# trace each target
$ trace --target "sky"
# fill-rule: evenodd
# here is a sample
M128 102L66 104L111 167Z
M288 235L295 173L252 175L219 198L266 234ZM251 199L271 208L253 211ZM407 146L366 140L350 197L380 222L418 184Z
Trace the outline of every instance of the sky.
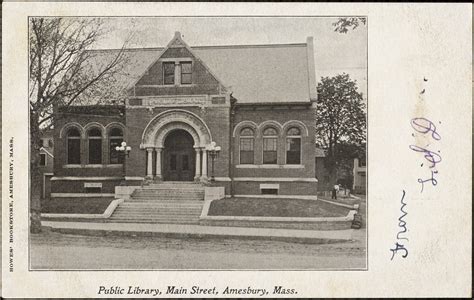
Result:
M184 41L191 46L228 45L276 44L297 43L305 43L308 36L312 36L314 40L316 78L319 83L321 76L332 76L345 72L358 82L359 89L366 99L367 93L367 27L363 25L345 34L335 32L333 24L338 18L328 17L154 17L141 17L137 18L104 18L104 29L108 32L98 43L95 48L102 49L121 48L125 40L133 33L133 37L129 44L129 48L157 47L165 47L173 37L175 31L181 32Z

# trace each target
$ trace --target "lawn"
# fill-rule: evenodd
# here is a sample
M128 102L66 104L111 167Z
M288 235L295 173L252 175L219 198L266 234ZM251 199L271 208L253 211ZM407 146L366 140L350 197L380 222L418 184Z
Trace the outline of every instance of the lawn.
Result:
M275 217L339 217L346 216L350 212L348 208L343 207L320 201L314 200L293 199L273 198L225 198L227 199L216 200L211 203L208 215L211 216L252 216Z
M44 200L42 203L42 213L50 213L73 214L100 214L104 213L109 204L115 199L111 197L112 198L57 198Z

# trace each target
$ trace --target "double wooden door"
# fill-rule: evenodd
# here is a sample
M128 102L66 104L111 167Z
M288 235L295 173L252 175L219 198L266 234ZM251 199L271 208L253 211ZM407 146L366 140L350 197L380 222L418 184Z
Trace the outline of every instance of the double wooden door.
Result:
M194 143L192 136L184 130L175 130L169 134L165 141L163 164L163 176L165 181L193 181L195 174L195 152L193 147Z

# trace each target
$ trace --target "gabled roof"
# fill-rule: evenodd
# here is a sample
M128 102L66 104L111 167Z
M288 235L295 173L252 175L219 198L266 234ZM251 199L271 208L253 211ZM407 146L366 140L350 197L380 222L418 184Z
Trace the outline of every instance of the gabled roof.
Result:
M224 85L220 79L216 75L206 64L206 63L199 58L199 57L187 43L182 39L181 34L180 32L175 32L175 36L173 38L164 49L160 50L160 53L155 59L148 67L143 74L139 77L141 77L154 65L169 48L184 47L189 51L193 57L201 62L201 63L206 69L214 78L216 80L220 83L220 85L224 87ZM137 79L134 83L134 86L138 81Z
M314 97L312 93L316 86L314 78L314 60L312 47L312 43L290 44L251 45L205 46L189 47L192 51L208 68L215 77L232 92L233 97L237 99L239 103L292 102L310 101ZM159 58L166 48L144 48L140 49L125 49L126 62L121 73L116 76L117 83L129 90L154 62ZM93 50L94 55L99 62L104 63L116 55L119 50Z

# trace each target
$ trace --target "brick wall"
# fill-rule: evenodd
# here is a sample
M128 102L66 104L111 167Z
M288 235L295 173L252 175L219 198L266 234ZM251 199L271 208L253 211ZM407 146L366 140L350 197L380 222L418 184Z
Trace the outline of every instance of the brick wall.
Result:
M215 161L215 177L229 177L230 148L229 138L230 124L230 113L228 107L217 107L215 108L209 108L205 110L203 114L203 118L209 128L210 129L213 141L215 141L217 145L221 147L222 149L219 154L219 157ZM211 175L211 160L209 156L208 161L208 174Z
M123 107L109 107L109 109L99 106L95 107L71 108L70 112L60 111L55 125L54 134L54 172L55 176L122 176L122 168L117 165L108 165L109 161L109 143L107 137L102 139L102 166L98 167L94 167L88 166L88 142L87 138L81 137L81 165L70 168L63 166L67 164L67 147L66 130L63 130L63 136L60 138L60 133L64 126L74 123L79 124L81 132L88 124L95 123L99 125L95 126L103 131L108 124L117 122L125 125L125 120L123 114ZM106 137L109 134L105 133Z
M254 164L261 168L247 168L243 166L237 167L239 163L239 132L236 132L236 136L232 138L234 143L233 160L234 170L233 168L234 177L288 177L315 178L314 143L314 111L309 107L302 107L299 109L291 109L287 108L281 109L275 109L268 106L258 107L254 110L237 110L234 118L233 127L244 121L251 121L259 125L266 121L272 120L277 122L282 125L287 122L293 120L298 120L304 123L308 131L308 135L301 134L301 152L302 150L301 163L302 167L298 168L292 168L286 164L286 137L284 132L278 139L278 164L281 168L266 168L262 161L263 153L263 140L262 136L263 128L254 142Z
M199 60L198 60L185 48L169 48L154 65L149 68L147 73L138 81L135 87L135 95L138 96L163 95L185 95L220 94L220 84ZM170 58L188 58L192 60L192 84L179 86L175 85L167 86L163 86L163 59L168 59Z
M126 120L128 131L127 142L133 149L131 152L126 164L126 170L127 176L139 176L144 177L146 174L146 160L147 154L145 149L140 149L140 145L142 141L142 135L148 123L158 115L166 111L173 110L173 108L159 107L152 108L151 110L143 107L136 107L127 110L126 115ZM217 106L215 107L209 106L204 108L194 107L180 107L178 108L190 112L201 118L209 128L213 141L222 148L219 156L215 161L215 177L228 177L229 161L229 132L230 128L229 111L229 107ZM211 165L211 161L209 157L208 162L208 173L210 176ZM154 156L153 161L153 171L155 174L156 159Z
M296 182L281 181L279 193L283 195L315 195L318 185L314 182L303 182L297 180L315 178L314 141L313 112L309 106L298 109L272 109L265 106L255 110L241 110L237 109L231 125L230 107L210 104L204 107L180 107L179 109L191 112L201 118L209 128L212 138L222 149L219 156L215 161L215 176L225 178L234 177L241 178L252 177L263 178L261 181L254 181L248 182L238 181L233 184L233 194L260 194L260 183L268 183L264 178L293 178ZM127 177L146 177L147 154L145 149L140 149L143 132L150 121L158 115L174 108L164 107L157 107L150 109L138 106L126 109L125 116L114 114L66 114L64 118L60 118L55 129L55 176L96 177L122 177L122 165L107 165L108 157L108 139L103 139L103 165L99 167L86 165L88 151L86 138L82 140L81 154L82 162L81 166L64 166L66 159L66 140L65 135L59 139L60 130L66 125L73 122L84 128L93 121L104 127L113 122L119 122L127 126L123 137L132 148L125 166ZM239 136L232 137L231 129L242 121L250 121L259 124L271 120L275 121L282 125L291 120L298 120L304 123L308 131L308 135L302 130L302 153L301 166L286 166L285 155L286 138L283 134L278 141L278 166L267 167L262 165L262 139L256 138L255 143L255 166L249 167L236 166L239 156ZM51 184L53 192L72 192L83 192L83 181L72 183L61 181L56 181ZM112 181L104 183L102 192L113 192L113 185L120 183ZM216 182L217 185L225 186L227 194L231 193L231 184L227 182ZM209 156L208 161L208 175L211 176L211 160ZM156 161L153 157L153 169L156 165ZM234 143L233 150L230 143Z
M52 193L86 193L86 189L84 186L85 183L102 183L101 193L115 193L115 186L120 185L120 180L73 180L75 181L69 180L52 180L51 185Z
M301 195L316 196L318 189L318 182L286 182L270 181L272 182L261 181L257 182L253 181L237 181L233 183L234 189L234 195L260 195L261 193L260 184L278 184L279 188L278 195Z

